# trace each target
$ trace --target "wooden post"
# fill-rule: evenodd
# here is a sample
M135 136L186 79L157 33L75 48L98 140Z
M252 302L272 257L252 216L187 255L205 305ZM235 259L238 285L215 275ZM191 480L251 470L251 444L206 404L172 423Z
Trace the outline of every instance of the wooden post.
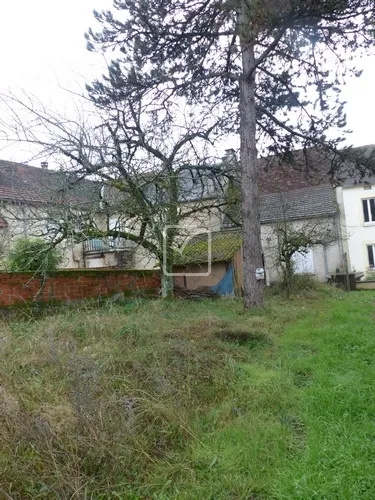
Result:
M346 291L348 291L349 292L351 288L350 287L350 279L349 274L348 261L347 254L345 251L344 256L344 262L346 281Z

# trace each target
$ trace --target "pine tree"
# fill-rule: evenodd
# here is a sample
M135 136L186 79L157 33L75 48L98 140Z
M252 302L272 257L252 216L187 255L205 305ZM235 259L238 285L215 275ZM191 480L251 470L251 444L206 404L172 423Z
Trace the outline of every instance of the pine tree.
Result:
M331 129L344 129L346 122L339 86L349 71L358 74L352 63L357 54L374 44L374 0L114 0L114 11L94 12L103 29L99 32L88 31L88 49L114 50L117 58L109 65L109 74L89 87L91 97L98 106L125 97L136 100L140 92L148 93L163 106L165 102L183 97L192 103L216 107L228 118L223 130L240 133L240 157L242 169L242 200L244 279L245 307L263 305L263 285L255 279L255 268L262 267L259 212L259 194L257 176L257 146L265 152L278 154L283 161L294 159L290 152L297 148L307 150L313 147L332 160L331 170L336 169L343 157L336 152L342 136L329 139Z

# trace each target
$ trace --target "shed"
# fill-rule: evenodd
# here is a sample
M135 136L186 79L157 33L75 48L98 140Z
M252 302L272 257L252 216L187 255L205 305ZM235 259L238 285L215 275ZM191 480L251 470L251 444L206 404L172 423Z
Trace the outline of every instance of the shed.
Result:
M228 280L228 271L233 276L231 293L237 292L241 290L243 280L242 273L242 258L241 254L242 242L242 235L240 230L229 229L221 231L209 233L201 233L194 236L183 248L182 253L176 253L174 261L173 271L174 275L175 285L181 287L193 290L202 287L215 287L224 279Z

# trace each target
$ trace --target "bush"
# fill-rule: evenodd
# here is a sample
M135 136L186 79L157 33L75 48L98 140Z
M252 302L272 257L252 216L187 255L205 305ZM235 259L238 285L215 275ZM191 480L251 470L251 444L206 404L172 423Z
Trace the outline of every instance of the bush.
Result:
M276 282L272 283L271 289L269 293L272 295L284 295L284 294L288 297L295 295L303 294L306 292L316 292L322 289L323 286L314 275L306 274L293 274L288 283L283 279Z
M16 272L20 272L31 271L43 273L44 272L56 270L62 260L62 253L56 248L51 246L48 242L38 238L26 238L24 239L18 239L11 250L8 256L8 263L7 267L9 271Z
M365 280L375 280L375 270L371 270L367 271L367 272L365 276Z
M316 290L314 291L321 289L322 285L319 281L314 275L306 274L299 274L293 276L293 288L294 292L299 292L303 291Z

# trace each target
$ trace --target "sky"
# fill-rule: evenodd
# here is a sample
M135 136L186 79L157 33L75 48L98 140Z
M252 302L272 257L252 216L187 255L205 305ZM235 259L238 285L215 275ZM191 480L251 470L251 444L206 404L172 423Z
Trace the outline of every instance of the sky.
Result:
M95 75L98 69L103 64L102 57L87 51L84 34L90 26L97 27L92 12L94 8L98 10L111 6L111 0L66 0L62 1L40 0L4 0L1 5L0 28L0 38L1 56L0 87L5 88L13 86L40 91L51 90L59 82L79 80L82 76L89 77Z
M23 93L37 97L47 106L64 114L72 105L72 96L63 89L79 92L83 90L85 82L89 82L102 74L105 68L104 56L87 51L84 35L88 28L97 26L93 14L93 9L99 10L112 7L112 0L66 0L62 1L50 0L3 0L1 4L0 17L0 90L2 94L9 92L19 95ZM20 146L5 147L3 142L0 142L0 160L27 161L27 152ZM0 114L4 112L0 105Z
M84 81L90 81L103 72L105 67L105 61L102 55L90 53L86 49L84 34L90 26L95 28L95 21L92 13L93 9L99 10L111 7L111 0L66 0L62 1L44 0L2 0L0 14L0 92L5 93L9 91L16 93L23 92L34 95L43 101L46 106L52 105L56 110L56 105L64 113L71 105L71 98L62 88L80 92L84 88ZM364 70L360 79L349 79L342 93L347 103L348 126L354 131L347 142L354 145L375 144L375 54L358 61L358 66ZM0 160L27 161L25 150L19 146L5 146L3 141L0 145ZM0 107L0 114L4 112Z

